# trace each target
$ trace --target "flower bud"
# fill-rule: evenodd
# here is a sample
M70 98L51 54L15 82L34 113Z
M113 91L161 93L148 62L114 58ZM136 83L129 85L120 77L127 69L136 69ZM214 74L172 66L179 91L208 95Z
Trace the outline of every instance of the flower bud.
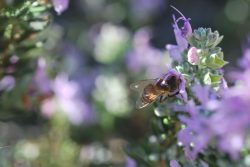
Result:
M189 63L193 65L198 65L199 59L199 57L198 52L196 47L191 47L188 52L187 57Z

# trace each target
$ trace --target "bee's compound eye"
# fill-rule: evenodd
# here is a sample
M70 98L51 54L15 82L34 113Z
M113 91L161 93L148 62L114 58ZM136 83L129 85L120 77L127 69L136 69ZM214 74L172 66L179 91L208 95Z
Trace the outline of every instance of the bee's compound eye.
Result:
M177 77L173 75L174 76L170 76L167 80L167 82L170 88L170 90L175 91L173 90L177 89L178 85L177 81L178 83Z
M172 85L176 83L176 78L177 80L176 76L172 75L174 76L170 76L167 80L167 83L170 85Z

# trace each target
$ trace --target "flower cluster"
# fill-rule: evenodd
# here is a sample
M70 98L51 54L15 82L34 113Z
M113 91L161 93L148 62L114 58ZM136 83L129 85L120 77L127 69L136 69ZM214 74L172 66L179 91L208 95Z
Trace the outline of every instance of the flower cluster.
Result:
M168 143L165 149L173 149L172 153L163 151L162 156L168 161L170 160L170 167L179 167L183 164L190 166L218 166L223 157L225 161L230 162L244 158L248 151L247 139L250 126L250 96L248 91L250 83L249 52L246 50L244 57L239 64L244 68L244 72L238 73L232 73L231 78L237 81L233 87L228 88L222 68L229 62L224 60L224 55L222 50L218 45L224 37L219 35L218 31L212 31L211 28L199 28L193 30L190 23L190 19L186 18L180 11L173 7L181 17L173 16L174 23L173 26L177 45L167 44L166 48L173 61L172 68L166 75L167 77L173 70L178 75L182 76L181 83L184 83L184 87L179 88L179 94L172 98L168 98L167 105L155 102L155 116L161 118L156 120L163 123L160 125L172 132L166 132L164 129L159 131L159 139L164 140ZM177 128L167 129L172 126L171 119L176 121ZM214 156L219 160L215 162L209 157ZM167 157L171 157L173 152L177 152L172 160ZM176 136L176 142L173 142L174 136ZM181 21L183 26L179 26ZM183 98L179 98L180 94ZM180 155L184 155L185 159ZM228 154L230 158L226 158ZM175 143L175 149L173 148Z
M189 91L188 102L172 108L173 110L186 113L184 114L179 114L179 119L183 126L178 133L178 145L184 148L185 155L188 160L195 161L199 160L200 155L209 155L211 148L216 149L214 155L222 153L229 154L232 160L239 160L242 156L242 151L247 148L247 138L250 125L249 120L250 116L249 107L250 95L245 91L249 89L250 81L248 76L250 75L248 63L249 57L247 50L245 52L244 58L239 62L244 69L244 72L238 73L232 73L231 78L233 78L236 83L233 87L228 88L227 84L223 76L223 70L220 69L228 63L223 58L223 54L222 49L217 45L222 41L223 37L216 31L212 32L211 28L198 28L192 32L189 23L183 15L180 20L184 20L184 27L180 28L174 26L174 30L179 48L183 48L183 43L184 43L185 49L177 55L170 53L172 57L179 57L176 68L186 76L187 83L185 88ZM175 161L170 163L173 166L178 166ZM212 165L213 163L208 160L205 162ZM174 24L176 26L178 20L174 20ZM183 35L187 32L188 36ZM185 31L184 30L189 29L189 32ZM189 62L189 64L185 64L185 62ZM180 42L181 39L185 42ZM186 41L189 45L185 44ZM179 31L180 33L175 33Z
M222 40L224 38L216 31L212 32L211 28L199 28L192 31L192 29L188 19L183 16L178 10L174 8L181 16L177 20L174 15L174 31L177 43L178 52L173 52L172 48L167 45L170 55L177 61L175 68L185 76L187 81L186 90L189 92L188 97L188 102L183 104L177 104L180 106L172 108L173 110L186 113L184 114L179 114L179 119L183 126L178 133L178 145L184 148L185 155L187 159L192 161L195 160L199 153L206 154L204 151L208 148L209 142L216 136L215 132L218 128L214 129L210 126L215 124L211 122L217 114L214 110L218 105L219 94L218 91L222 86L224 80L221 68L228 63L223 60L223 53L221 48L217 46ZM183 27L179 28L177 23L181 20L184 22Z

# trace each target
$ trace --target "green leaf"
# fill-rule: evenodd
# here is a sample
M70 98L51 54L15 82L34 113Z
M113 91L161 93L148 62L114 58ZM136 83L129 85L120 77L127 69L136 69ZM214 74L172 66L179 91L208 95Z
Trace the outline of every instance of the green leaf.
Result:
M209 56L210 57L206 59L206 65L211 68L220 68L227 64L228 62L223 60L223 53L221 52L217 54L213 54Z
M222 41L223 37L224 36L220 36L218 31L212 31L211 28L199 28L194 30L192 35L191 36L188 40L191 46L195 46L195 47L204 49L209 48L213 48L215 47Z
M220 36L215 42L212 47L215 47L223 40L224 36Z
M9 24L6 28L4 33L4 37L8 39L10 39L12 35L13 28L13 24Z
M221 76L219 75L212 74L211 72L207 72L209 73L205 74L203 82L204 82L204 84L208 85L212 85L213 86L218 85L221 81Z

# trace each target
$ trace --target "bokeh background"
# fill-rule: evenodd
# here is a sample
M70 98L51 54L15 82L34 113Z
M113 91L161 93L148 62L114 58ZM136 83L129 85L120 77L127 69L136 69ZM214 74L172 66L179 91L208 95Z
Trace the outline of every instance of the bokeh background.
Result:
M12 55L10 59L11 65L4 68L5 72L0 81L1 98L0 125L0 166L7 167L13 166L17 167L44 166L48 167L91 166L121 166L132 167L137 166L135 162L125 154L124 149L128 144L139 145L152 131L150 119L153 115L150 109L140 110L135 110L136 93L129 90L130 83L143 79L158 77L165 72L172 62L165 48L165 44L176 44L172 28L172 14L179 15L169 6L172 5L179 9L187 18L191 18L191 22L193 29L200 27L210 27L214 30L218 30L225 37L221 45L224 50L226 60L230 62L225 71L237 68L237 61L241 56L250 31L250 0L131 0L71 0L68 9L60 15L51 9L53 16L49 26L39 34L39 38L45 41L40 49L35 49L24 56ZM11 5L14 1L7 0L2 3Z

